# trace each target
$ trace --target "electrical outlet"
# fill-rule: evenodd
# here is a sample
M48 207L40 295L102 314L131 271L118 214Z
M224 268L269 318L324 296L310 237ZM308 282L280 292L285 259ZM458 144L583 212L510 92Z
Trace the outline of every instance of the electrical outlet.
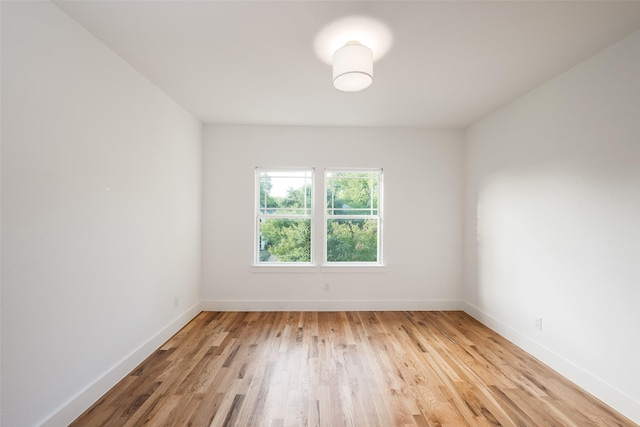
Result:
M541 317L535 317L534 320L534 328L539 331L542 331L542 326L543 326Z
M329 292L330 290L330 284L329 282L325 282L324 285L324 290L325 292Z
M173 303L174 307L175 308L179 307L179 297L175 296L177 297L174 297Z

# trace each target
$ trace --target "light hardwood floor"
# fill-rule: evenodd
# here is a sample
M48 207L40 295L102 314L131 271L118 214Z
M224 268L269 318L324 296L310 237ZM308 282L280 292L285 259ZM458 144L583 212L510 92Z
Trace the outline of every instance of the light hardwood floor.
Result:
M76 420L73 426L164 426L468 426L637 426L463 312L204 312L200 314Z

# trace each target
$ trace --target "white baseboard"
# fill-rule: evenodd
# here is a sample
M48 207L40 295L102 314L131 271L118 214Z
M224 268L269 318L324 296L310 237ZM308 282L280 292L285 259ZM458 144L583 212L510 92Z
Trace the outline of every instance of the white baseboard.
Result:
M423 311L456 310L463 310L463 302L456 300L208 300L202 302L201 310L210 311L402 311L406 310Z
M197 303L175 319L157 333L111 368L83 390L76 395L40 424L46 427L56 427L68 425L143 361L197 315L201 311L201 303Z
M636 400L607 383L548 348L542 345L532 338L513 328L469 303L463 302L463 310L468 314L539 360L557 372L636 423L640 425L640 401Z

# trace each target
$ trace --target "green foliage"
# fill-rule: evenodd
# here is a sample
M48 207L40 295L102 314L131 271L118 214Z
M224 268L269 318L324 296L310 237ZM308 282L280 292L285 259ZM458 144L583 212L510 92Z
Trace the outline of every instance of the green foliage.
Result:
M272 196L270 194L272 187L271 178L268 176L262 176L260 180L260 201L259 199L260 208L272 208L278 206L278 200Z
M377 220L352 220L340 219L338 220L329 220L327 226L327 261L332 262L377 262Z
M361 214L370 212L368 211L357 210L351 211L351 209L377 209L378 205L378 183L377 176L367 173L359 173L355 174L351 173L338 173L332 175L328 181L327 206L335 209L334 214L338 215Z
M268 214L274 213L278 210L283 213L296 215L301 214L309 214L311 209L311 187L289 188L286 197L274 197L271 192L273 185L271 176L263 175L260 180L260 201L259 199L260 208L265 210Z
M260 230L262 237L266 242L265 250L261 254L261 261L282 262L310 262L311 246L311 220L271 219L261 221Z
M287 196L279 201L279 207L292 209L287 212L291 213L300 214L310 213L311 205L311 188L307 186L306 192L301 188L296 189L290 188L287 193ZM308 210L305 213L305 207ZM306 205L305 202L305 197L306 199Z

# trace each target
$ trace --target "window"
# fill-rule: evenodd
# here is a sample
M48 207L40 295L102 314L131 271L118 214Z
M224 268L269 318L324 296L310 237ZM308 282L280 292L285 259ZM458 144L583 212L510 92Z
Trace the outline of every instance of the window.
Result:
M326 169L324 175L324 203L314 203L314 181L314 172L313 168L281 169L256 168L255 193L255 219L254 266L307 266L318 265L314 262L322 252L324 264L328 266L382 266L382 182L383 174L381 169L345 170ZM324 211L324 221L314 222L314 209L317 217ZM323 239L314 242L313 235L323 235Z
M272 170L256 169L256 215L255 264L312 263L312 225L313 211L312 207L313 187L313 169L296 169Z
M359 171L329 170L325 172L325 258L326 264L339 263L351 263L382 264L381 238L382 220L381 198L382 192L382 169Z

